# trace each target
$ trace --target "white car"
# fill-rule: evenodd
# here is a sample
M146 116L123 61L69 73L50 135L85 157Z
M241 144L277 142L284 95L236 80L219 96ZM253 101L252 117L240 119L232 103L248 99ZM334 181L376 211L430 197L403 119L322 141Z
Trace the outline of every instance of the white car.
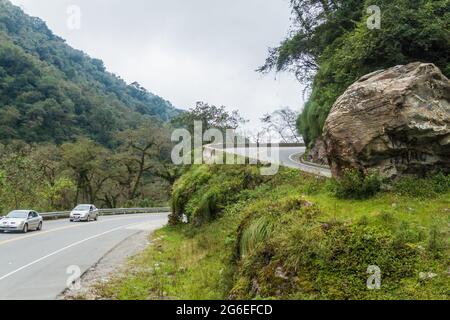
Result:
M88 222L92 220L97 221L98 219L98 210L94 205L88 204L81 204L83 205L78 205L70 214L70 222L73 222L84 221Z
M30 210L16 210L11 212L5 217L0 220L0 232L9 231L17 231L21 232L26 233L31 230L39 231L42 230L43 224L43 219L37 212Z

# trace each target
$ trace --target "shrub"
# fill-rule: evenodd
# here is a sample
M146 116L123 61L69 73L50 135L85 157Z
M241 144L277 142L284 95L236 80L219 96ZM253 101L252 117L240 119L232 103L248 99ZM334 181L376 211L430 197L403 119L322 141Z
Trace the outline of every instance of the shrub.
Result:
M154 200L149 198L147 198L139 200L138 205L139 207L144 208L148 208L156 206L156 204Z
M267 178L260 175L257 167L249 166L227 166L225 170L223 166L215 165L204 165L191 170L181 177L174 186L171 203L173 212L171 216L171 224L179 223L183 214L187 216L190 222L198 226L206 222L213 220L218 217L224 207L231 202L237 200L244 191L253 189L261 184Z
M414 243L417 243L423 240L424 236L421 230L412 226L409 222L405 221L401 221L399 225L394 230L395 238L395 242L397 246L402 246Z
M450 176L441 172L436 174L427 176L426 178L418 178L410 176L406 176L399 179L393 183L394 191L398 194L402 196L407 196L421 198L426 198L435 197L440 194L450 191Z
M182 215L185 214L185 208L189 200L191 195L201 186L211 179L212 175L209 171L207 166L198 166L194 167L182 176L174 185L171 200L172 213L170 216L170 224L177 224L181 222Z
M381 181L380 177L378 173L370 173L366 175L356 170L346 170L341 178L334 180L333 186L333 190L336 196L337 197L343 199L364 199L369 198L373 196L378 193L381 189Z
M403 279L413 277L419 253L405 244L413 235L406 234L398 235L382 228L362 224L332 223L319 222L317 210L313 206L286 211L276 219L267 220L267 215L260 216L246 222L247 227L240 238L241 246L240 273L235 287L231 293L237 298L250 299L257 297L289 299L293 298L302 299L366 299L371 297L371 292L366 289L367 271L368 266L373 265L380 267L383 273L383 292L390 292L398 287Z
M434 258L438 258L444 251L447 247L447 246L445 238L445 234L437 224L433 224L430 229L427 243L427 247L428 251Z
M317 214L316 207L302 198L297 196L291 196L277 200L262 199L253 203L242 213L246 216L241 224L238 231L238 241L237 245L236 256L240 258L247 256L252 253L262 244L271 238L274 227L276 221L283 218L287 214L291 212L301 212L301 219L309 219L312 215Z
M186 213L194 225L198 226L215 219L223 209L225 205L234 199L242 186L239 182L228 181L218 185L214 183L208 184L206 188L202 186L189 203L186 209Z
M305 186L304 193L307 195L314 195L320 193L325 187L325 180L322 178L316 177L312 179L310 179L310 181L305 181Z

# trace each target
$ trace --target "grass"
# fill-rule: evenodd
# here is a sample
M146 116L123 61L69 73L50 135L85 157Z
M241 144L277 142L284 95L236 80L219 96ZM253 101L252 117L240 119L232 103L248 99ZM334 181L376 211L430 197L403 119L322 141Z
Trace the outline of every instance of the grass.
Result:
M166 227L154 233L152 244L145 252L132 259L121 276L114 278L108 283L98 284L94 289L96 295L103 298L125 300L170 299L196 300L207 299L224 299L232 284L229 279L233 269L230 264L230 251L225 249L232 246L232 241L227 238L228 231L226 226L217 221L195 232L186 226L176 226ZM204 232L199 232L204 228Z
M379 299L450 299L449 253L450 193L448 184L424 198L415 196L411 185L404 181L401 188L378 193L371 198L358 200L342 199L335 196L330 181L283 168L277 176L262 179L249 167L233 167L199 166L187 173L175 187L173 203L179 212L192 217L202 212L202 219L190 224L169 226L157 232L152 245L143 253L132 260L123 274L95 288L99 297L117 299ZM371 265L379 266L382 272L382 290L367 290L367 268ZM422 183L429 184L430 180L413 180L415 187L420 188ZM208 196L218 190L226 195L219 198ZM434 277L426 279L419 277L421 273L433 273ZM205 206L214 210L204 210Z

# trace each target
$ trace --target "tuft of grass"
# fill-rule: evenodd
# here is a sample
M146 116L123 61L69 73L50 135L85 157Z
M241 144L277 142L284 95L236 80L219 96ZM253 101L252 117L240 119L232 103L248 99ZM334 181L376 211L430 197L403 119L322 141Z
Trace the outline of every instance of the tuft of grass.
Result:
M261 245L265 243L265 241L271 237L274 227L271 217L263 216L252 222L249 227L245 228L242 233L239 245L240 247L240 255L245 258L258 250Z

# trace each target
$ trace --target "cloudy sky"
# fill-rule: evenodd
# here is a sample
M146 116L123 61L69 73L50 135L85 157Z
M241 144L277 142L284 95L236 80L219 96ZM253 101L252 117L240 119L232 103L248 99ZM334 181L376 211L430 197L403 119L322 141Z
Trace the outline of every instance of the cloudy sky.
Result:
M268 47L275 46L285 37L289 29L290 10L288 0L89 0L12 0L13 3L23 8L28 14L42 18L56 34L65 38L70 45L104 61L108 70L119 75L128 82L137 81L150 91L163 97L178 107L186 109L194 106L196 101L203 101L239 110L244 117L251 120L250 128L257 128L262 115L285 105L299 110L303 107L302 88L291 74L272 74L264 76L253 71L265 61ZM79 29L68 28L69 15L67 10L72 5L80 7L81 23Z

